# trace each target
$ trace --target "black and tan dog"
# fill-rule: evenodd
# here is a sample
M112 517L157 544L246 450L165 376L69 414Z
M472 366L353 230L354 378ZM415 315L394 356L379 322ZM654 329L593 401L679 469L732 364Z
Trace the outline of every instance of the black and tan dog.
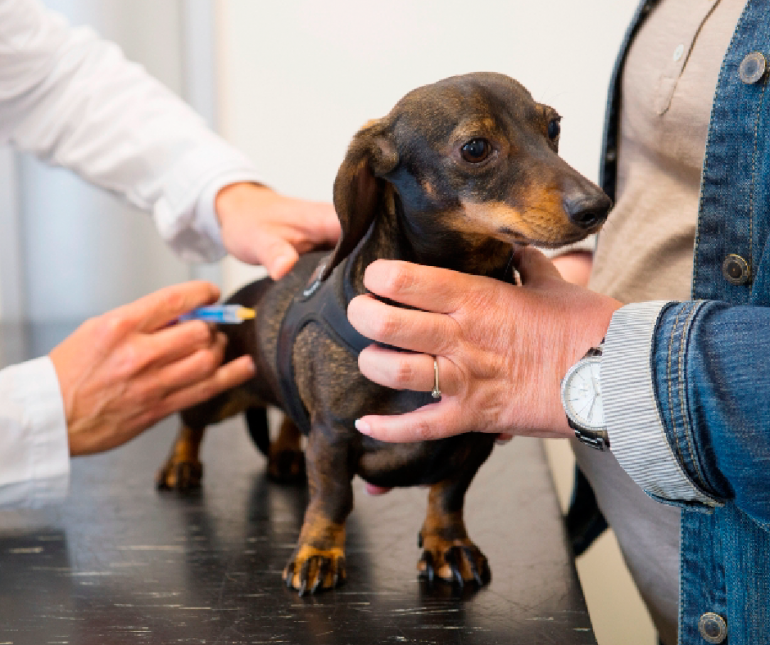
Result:
M229 336L228 356L251 353L257 362L257 378L183 414L183 429L158 477L159 487L183 489L199 485L201 473L198 449L205 426L245 410L253 437L265 436L265 405L280 406L295 423L287 422L271 451L271 473L282 475L301 467L298 427L307 431L306 464L311 498L297 546L283 574L286 583L303 593L333 587L345 578L345 521L353 506L352 477L357 474L370 483L384 487L430 485L428 513L419 535L423 551L419 566L423 576L484 584L490 576L486 558L468 537L463 520L464 496L475 474L492 450L494 436L480 433L415 444L386 444L357 433L353 421L365 414L393 414L412 410L431 401L429 394L383 388L362 377L357 366L357 352L368 343L351 328L345 316L347 302L364 291L363 270L376 258L392 258L511 280L511 246L525 242L551 247L577 241L598 229L608 213L610 201L602 191L566 164L557 154L560 116L551 108L536 102L520 84L500 74L482 73L449 78L408 93L385 118L371 122L355 135L334 184L334 201L343 233L331 256L305 255L286 279L251 283L229 300L258 310L256 322L221 329Z

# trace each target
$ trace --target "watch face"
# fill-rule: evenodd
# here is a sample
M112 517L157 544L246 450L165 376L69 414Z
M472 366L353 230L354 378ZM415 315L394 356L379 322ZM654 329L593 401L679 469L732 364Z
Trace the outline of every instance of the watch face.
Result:
M600 360L585 359L578 363L568 376L565 382L563 401L567 414L581 426L589 429L594 428L598 429L603 428L605 424L601 393L600 370Z

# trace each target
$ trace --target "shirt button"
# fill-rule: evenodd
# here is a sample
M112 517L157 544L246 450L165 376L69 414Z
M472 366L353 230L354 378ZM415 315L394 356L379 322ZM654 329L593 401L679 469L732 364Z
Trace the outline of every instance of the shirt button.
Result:
M684 45L680 44L675 49L673 54L673 58L674 62L676 62L680 60L684 52Z
M738 72L740 80L745 84L754 84L761 80L764 76L767 68L767 62L765 56L759 52L751 52L741 62Z
M751 276L750 268L748 262L740 256L735 254L728 254L722 265L722 272L725 279L732 284L738 286L748 283Z
M712 644L719 644L726 640L727 634L727 625L725 620L719 615L711 612L707 612L700 617L698 625L699 631L704 640Z
M617 154L615 149L607 149L606 153L605 154L605 161L611 163L615 162L617 158Z

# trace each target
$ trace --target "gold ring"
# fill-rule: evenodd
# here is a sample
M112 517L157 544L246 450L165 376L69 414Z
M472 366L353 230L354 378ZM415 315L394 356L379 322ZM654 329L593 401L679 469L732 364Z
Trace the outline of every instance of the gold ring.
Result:
M439 372L437 358L435 357L433 358L434 370L434 385L431 394L434 399L438 399L441 398L441 392L439 386Z

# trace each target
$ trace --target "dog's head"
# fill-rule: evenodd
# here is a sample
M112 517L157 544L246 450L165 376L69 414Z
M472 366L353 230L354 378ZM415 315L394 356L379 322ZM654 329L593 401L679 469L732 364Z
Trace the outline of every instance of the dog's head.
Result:
M505 243L531 243L549 248L575 242L598 230L609 212L611 200L594 184L578 173L557 155L561 119L554 109L534 101L526 88L504 74L478 73L453 77L416 89L405 96L386 117L370 122L357 133L340 168L334 186L334 203L341 222L342 236L325 271L325 276L356 247L375 219L387 190L393 190L413 235L439 240L449 233L480 239L495 239Z

